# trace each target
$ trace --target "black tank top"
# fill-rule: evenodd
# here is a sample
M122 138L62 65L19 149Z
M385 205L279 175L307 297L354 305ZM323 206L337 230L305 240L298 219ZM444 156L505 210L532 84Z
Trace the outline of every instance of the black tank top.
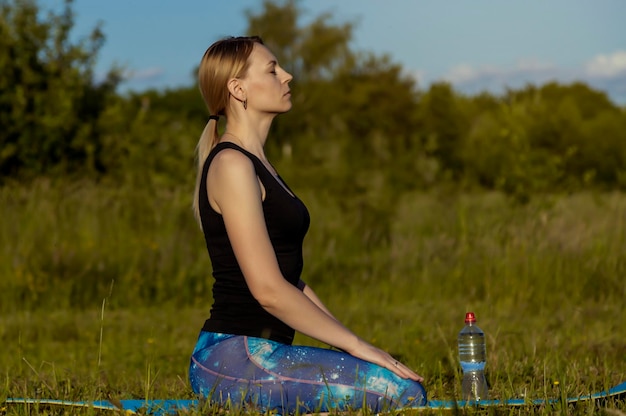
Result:
M253 163L257 175L265 189L265 198L262 205L268 233L276 255L280 269L285 279L293 285L298 286L303 266L302 244L310 223L309 211L298 198L289 194L257 157L231 142L221 142L211 151L204 164L199 195L199 211L206 243L212 265L214 279L213 292L214 302L211 309L210 317L203 326L204 331L261 337L288 344L292 343L294 335L293 329L264 310L254 298L248 288L231 246L222 216L211 207L208 200L206 181L209 165L217 153L226 148L238 150L248 157Z

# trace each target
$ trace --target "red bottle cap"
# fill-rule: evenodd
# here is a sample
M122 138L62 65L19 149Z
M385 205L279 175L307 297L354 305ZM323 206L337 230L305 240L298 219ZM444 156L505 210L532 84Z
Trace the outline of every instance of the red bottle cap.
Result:
M467 312L465 318L465 322L466 324L475 323L476 321L475 314L472 312Z

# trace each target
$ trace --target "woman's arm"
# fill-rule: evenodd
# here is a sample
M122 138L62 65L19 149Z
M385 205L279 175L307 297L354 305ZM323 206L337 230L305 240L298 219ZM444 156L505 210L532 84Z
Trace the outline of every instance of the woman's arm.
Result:
M323 303L316 294L311 287L302 281L301 280L301 284L304 285L303 294L311 301L320 309L329 316L335 320L338 321L334 316Z
M263 193L252 163L246 156L235 150L226 149L217 154L209 169L207 183L210 204L222 214L232 247L251 293L264 309L294 329L306 335L343 350L355 356L387 368L402 377L422 381L421 377L397 361L387 353L367 343L349 330L301 291L289 283L282 275L267 231L262 208Z

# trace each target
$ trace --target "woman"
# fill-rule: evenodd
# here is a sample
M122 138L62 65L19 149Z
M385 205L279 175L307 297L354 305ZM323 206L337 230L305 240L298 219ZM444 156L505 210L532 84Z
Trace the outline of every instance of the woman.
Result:
M232 407L250 406L261 411L274 410L283 413L324 411L369 406L373 411L425 404L425 395L420 376L385 352L369 344L344 327L300 278L303 265L302 243L309 226L309 213L304 205L276 172L264 154L264 146L273 118L291 109L289 83L292 79L258 37L239 37L220 40L208 48L199 67L200 88L211 115L198 145L198 172L194 202L194 210L203 230L215 277L211 315L203 327L191 359L190 378L193 391L211 400ZM295 330L333 346L342 351L292 345ZM221 115L227 119L225 132L219 137L216 123Z

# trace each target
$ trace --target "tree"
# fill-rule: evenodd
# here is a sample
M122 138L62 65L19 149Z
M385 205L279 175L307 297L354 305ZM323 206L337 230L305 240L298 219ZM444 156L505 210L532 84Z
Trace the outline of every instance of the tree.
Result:
M70 41L70 34L74 24L74 16L71 6L71 0L65 0L63 9L58 13L50 11L42 18L43 13L34 0L1 0L0 8L0 131L0 177L83 172L95 172L104 170L101 160L103 150L97 127L98 118L103 111L109 98L113 96L120 77L118 71L112 69L101 83L95 83L93 70L97 54L104 41L104 36L99 27L94 28L89 36L74 43Z
M414 161L407 154L419 148L416 117L418 98L414 79L404 73L401 66L392 62L388 56L376 56L368 52L359 53L350 49L353 29L353 23L336 24L331 21L332 15L327 13L315 17L304 25L300 24L303 12L296 0L286 0L281 3L266 0L258 13L248 12L249 26L247 34L260 36L282 64L294 77L291 85L294 107L289 113L276 119L273 126L272 138L266 145L274 160L279 156L292 154L292 163L281 164L281 170L294 166L289 177L298 177L308 185L333 193L343 209L353 212L354 228L363 234L359 240L369 248L389 242L390 225L389 221L394 199L400 197L399 187L406 187L407 183L397 179L406 174L405 166L414 171Z
M336 113L339 103L334 99L337 95L335 75L353 60L354 56L349 47L353 28L351 22L338 25L330 23L331 15L327 13L317 16L308 25L300 25L304 11L296 0L287 0L280 2L264 0L262 9L256 13L248 10L247 15L249 23L247 34L261 36L265 44L276 56L281 65L294 76L291 86L294 105L290 113L277 119L273 124L272 141L268 143L268 151L277 155L283 153L289 154L289 150L302 144L295 141L295 137L330 137L329 120L336 118Z
M441 163L441 168L453 179L458 179L463 169L460 150L464 133L467 129L467 122L461 109L459 98L448 83L440 82L431 85L429 89L422 97L419 112L421 131L425 148Z

